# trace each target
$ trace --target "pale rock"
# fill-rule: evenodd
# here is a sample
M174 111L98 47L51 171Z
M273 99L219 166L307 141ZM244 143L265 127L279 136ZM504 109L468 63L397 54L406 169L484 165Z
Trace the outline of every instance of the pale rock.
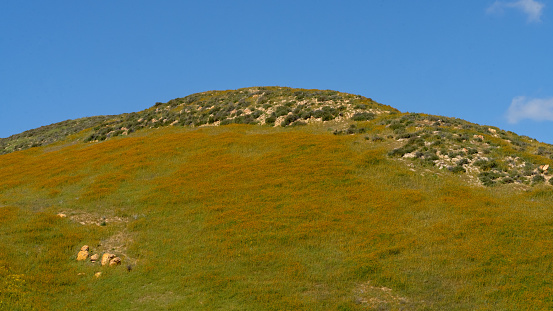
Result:
M95 254L90 257L91 262L95 262L99 260L99 254Z
M77 261L79 261L86 260L88 257L89 256L89 252L85 250L81 250L81 252L80 250L77 256Z
M116 255L108 253L104 253L101 259L101 265L104 266L109 264L111 260L112 259L116 257Z
M121 263L121 259L118 257L114 257L114 258L110 260L109 265L112 266L120 265Z
M85 245L81 247L81 251L89 251L89 246L87 245Z
M58 213L57 216L61 218L63 218L67 217L67 215L63 213Z
M97 278L99 278L101 276L102 272L97 272L93 275Z

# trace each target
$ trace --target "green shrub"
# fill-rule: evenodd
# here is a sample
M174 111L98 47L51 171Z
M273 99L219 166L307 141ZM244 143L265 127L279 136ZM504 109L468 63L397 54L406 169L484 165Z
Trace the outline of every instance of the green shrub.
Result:
M447 168L453 173L465 173L466 171L466 169L462 166L461 165L457 165L457 166Z
M310 118L313 114L313 111L311 110L307 110L303 111L299 114L300 118L305 120L306 119Z
M354 121L363 121L372 120L375 118L375 114L374 113L366 112L362 112L360 113L356 113L353 115L351 119Z
M544 176L540 175L535 175L532 179L533 184L536 184L545 182L545 180Z
M292 114L287 116L286 117L281 123L281 127L282 125L283 127L288 125L299 119L298 115Z
M481 172L478 177L479 177L480 181L486 186L491 186L495 184L495 180L499 178L504 176L504 175L498 172L494 171L488 171L484 172Z
M514 183L515 181L516 180L509 176L505 177L504 177L501 182L504 183L508 184L510 183Z
M390 124L390 129L396 131L400 130L401 131L405 130L406 126L403 124L396 121L394 121L394 122Z
M275 116L278 117L286 115L290 112L291 112L291 109L289 107L283 106L278 106L275 111Z
M307 122L302 121L298 120L298 121L293 122L290 126L294 127L295 126L303 126L307 125Z
M417 148L417 146L408 144L404 146L399 148L394 149L387 154L390 156L396 156L401 157L406 154L415 151Z
M376 135L372 137L372 141L375 142L380 142L384 141L384 138L381 137L377 135ZM368 136L365 138L368 139Z
M498 167L498 163L494 160L487 160L482 159L475 161L473 164L478 167L479 167L484 171L488 171L494 168L496 168Z
M274 124L276 120L276 116L273 114L270 115L270 116L265 119L266 124L274 125L272 124Z
M469 163L468 159L464 158L460 160L457 163L458 166L461 166L465 164L469 164Z

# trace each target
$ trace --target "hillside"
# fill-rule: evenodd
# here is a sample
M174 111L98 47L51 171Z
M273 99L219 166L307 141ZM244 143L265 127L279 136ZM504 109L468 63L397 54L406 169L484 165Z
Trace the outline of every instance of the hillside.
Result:
M56 132L57 125L44 129L1 141L7 153L0 156L0 310L156 310L504 310L549 309L553 308L551 262L553 242L550 173L552 146L496 128L445 117L401 112L363 97L336 92L269 87L199 93L160 104L141 112L101 117L63 123L65 130ZM123 260L120 266L108 267L89 261L76 261L81 246L89 245L91 254L113 253ZM40 135L54 138L27 149ZM17 140L20 151L9 152Z
M494 127L478 125L459 119L415 113L401 113L392 107L380 104L369 98L335 91L308 90L279 87L253 87L235 90L203 92L172 100L166 103L157 103L152 107L143 111L115 116L102 116L66 121L32 130L0 140L0 154L46 145L67 139L72 134L75 141L95 142L126 135L144 129L172 126L201 127L234 124L252 124L277 127L292 127L316 123L329 124L334 134L361 134L373 141L395 141L399 146L389 152L389 156L409 160L409 165L435 166L456 173L463 173L475 183L489 186L499 183L511 183L524 186L552 182L548 168L553 162L553 146ZM75 134L80 132L86 133L79 137Z

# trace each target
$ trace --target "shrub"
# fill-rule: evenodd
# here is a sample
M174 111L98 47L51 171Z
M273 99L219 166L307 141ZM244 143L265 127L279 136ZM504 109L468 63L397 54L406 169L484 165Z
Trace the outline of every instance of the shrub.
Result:
M303 111L299 114L300 118L305 120L306 119L310 118L313 114L313 111L311 110L307 110Z
M294 122L289 126L302 126L307 125L307 122L304 122L299 120Z
M468 159L464 158L460 160L457 163L458 166L461 166L465 164L469 164L469 163Z
M360 113L355 113L352 117L351 119L354 121L364 121L371 120L375 118L375 114L374 113L366 112L362 112Z
M265 122L268 124L274 124L276 120L276 116L273 114L271 115L265 119Z
M406 154L414 151L418 148L417 147L413 145L408 144L404 146L399 148L394 149L387 154L390 156L397 156L401 157Z
M262 111L258 110L254 110L251 114L251 116L255 119L259 118L263 113Z
M491 186L495 184L494 178L495 179L500 176L497 176L490 172L483 172L478 175L479 179L485 187L486 186Z
M462 166L461 165L457 165L457 166L447 168L453 173L465 173L466 171L466 169Z
M394 121L394 122L390 124L390 129L396 131L400 130L401 131L405 130L406 126L403 124L396 121Z
M403 134L399 134L395 137L398 139L409 138L413 138L418 137L417 133L401 133Z
M283 116L288 114L291 110L289 107L283 106L278 106L275 111L276 118L277 117Z
M233 123L233 119L225 119L221 121L220 124L221 125L227 125ZM274 121L273 122L274 124Z
M498 167L498 163L494 160L489 161L482 159L481 159L474 162L474 165L480 167L483 171L487 171L492 169Z
M381 137L377 135L376 135L372 137L372 141L375 142L380 142L384 141L384 138ZM365 138L368 139L368 136Z
M291 114L292 115L288 115L281 123L281 126L286 126L292 123L298 119L299 117L297 115Z
M532 178L532 182L535 184L541 183L545 182L545 180L544 176L540 175L536 175Z

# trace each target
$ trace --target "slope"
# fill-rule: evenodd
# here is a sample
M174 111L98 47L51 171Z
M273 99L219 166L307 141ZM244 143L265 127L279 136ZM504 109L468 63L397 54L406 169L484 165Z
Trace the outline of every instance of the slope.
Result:
M19 310L71 309L180 310L362 310L371 309L444 310L491 309L514 310L551 308L551 259L553 237L550 187L542 183L522 192L515 183L486 187L474 186L467 177L424 163L424 156L406 166L407 157L396 158L393 152L409 141L398 141L390 125L397 116L390 115L381 125L367 121L346 122L337 120L297 127L273 127L254 125L233 125L214 127L165 127L144 130L100 142L84 144L59 143L0 156L0 276L0 309ZM120 267L106 267L74 260L81 245L88 244L97 252L114 251L133 267L131 273ZM357 134L334 135L349 130ZM412 131L407 124L404 134Z

